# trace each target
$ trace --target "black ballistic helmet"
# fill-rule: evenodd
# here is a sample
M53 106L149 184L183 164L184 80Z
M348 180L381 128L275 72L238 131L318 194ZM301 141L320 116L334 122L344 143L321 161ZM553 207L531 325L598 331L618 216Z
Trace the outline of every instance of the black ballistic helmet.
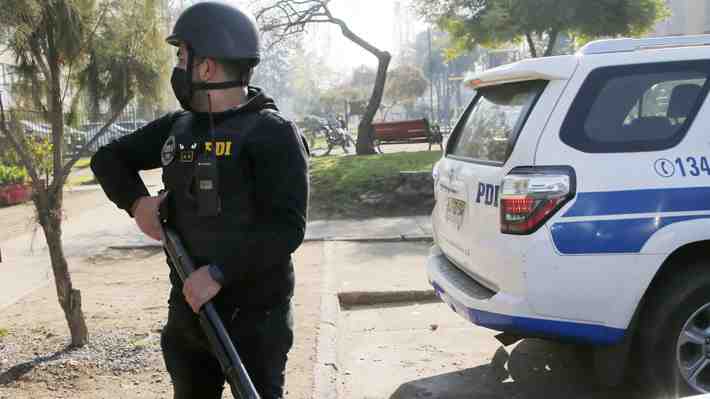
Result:
M244 62L250 67L256 66L260 60L260 43L259 34L254 19L237 8L228 4L212 1L208 1L195 4L184 10L177 20L172 33L166 40L170 45L179 46L180 41L185 43L190 51L190 56L199 57L207 57L221 60L240 61Z

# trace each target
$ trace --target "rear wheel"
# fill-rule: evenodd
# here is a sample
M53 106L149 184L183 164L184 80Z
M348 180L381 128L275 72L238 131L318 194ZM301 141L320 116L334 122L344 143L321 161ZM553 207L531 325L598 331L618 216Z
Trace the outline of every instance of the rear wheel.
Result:
M673 396L695 393L710 393L710 261L697 261L691 266L684 269L655 289L645 309L639 333L642 364L645 380L667 394Z

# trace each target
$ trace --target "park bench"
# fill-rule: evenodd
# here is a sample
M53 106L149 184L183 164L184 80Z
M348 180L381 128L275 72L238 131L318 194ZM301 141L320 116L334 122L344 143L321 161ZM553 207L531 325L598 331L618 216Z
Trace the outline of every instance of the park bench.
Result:
M433 144L438 144L443 151L442 139L442 135L437 125L431 126L427 119L418 119L416 120L408 120L388 122L381 122L373 123L374 138L373 142L378 151L382 153L381 145L388 144L399 144L428 143L430 151Z

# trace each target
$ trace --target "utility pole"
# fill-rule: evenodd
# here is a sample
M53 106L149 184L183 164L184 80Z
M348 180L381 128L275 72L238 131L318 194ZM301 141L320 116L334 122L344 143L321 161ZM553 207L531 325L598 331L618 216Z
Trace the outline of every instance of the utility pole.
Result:
M433 67L432 48L432 42L431 27L428 27L427 31L428 43L428 49L429 69L430 91L430 121L434 123L436 119L434 113L434 104L433 106L434 100L433 101L434 94L433 92L434 88Z

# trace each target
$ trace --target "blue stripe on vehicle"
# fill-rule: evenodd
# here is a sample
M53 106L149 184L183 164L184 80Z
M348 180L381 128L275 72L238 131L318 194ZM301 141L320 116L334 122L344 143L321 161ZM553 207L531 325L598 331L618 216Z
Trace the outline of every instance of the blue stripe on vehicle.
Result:
M596 216L609 215L666 212L698 211L710 211L710 187L687 187L685 188L632 190L603 192L588 192L578 193L576 200L570 209L562 217Z
M682 216L628 219L608 220L598 220L574 222L556 223L551 226L551 232L554 243L559 252L566 254L597 254L620 253L638 253L654 233L666 226L671 224L690 220L710 218L710 215L695 215L693 216Z
M463 310L468 320L477 325L499 331L510 332L535 337L545 337L571 340L582 343L605 345L615 344L621 342L625 335L625 330L600 325L514 316L493 313L468 307L446 294L442 287L435 282L431 282L438 296L451 307L453 311Z

